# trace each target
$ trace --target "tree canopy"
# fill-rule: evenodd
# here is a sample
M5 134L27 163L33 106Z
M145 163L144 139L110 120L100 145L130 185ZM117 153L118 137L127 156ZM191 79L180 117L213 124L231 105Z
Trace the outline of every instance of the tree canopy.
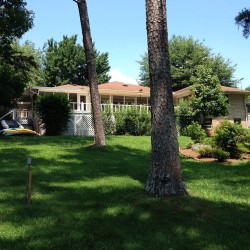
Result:
M194 94L190 101L190 105L195 112L197 116L203 118L209 116L218 117L227 115L229 111L229 106L228 99L221 90L221 86L218 77L214 75L212 69L203 66L199 66L196 72L196 76L194 76L194 84L191 88Z
M175 91L188 86L192 85L194 80L192 76L195 75L196 70L200 66L208 67L212 70L212 74L218 77L220 83L225 86L236 86L237 82L233 75L235 71L235 65L231 65L231 60L226 60L220 55L213 55L211 49L204 45L204 43L197 40L195 40L191 37L187 38L180 36L173 36L169 42L169 51L170 55L171 71L173 83L173 90ZM146 52L138 62L140 65L140 71L139 78L142 85L149 86L149 75L148 56Z
M245 8L239 12L237 16L235 18L236 25L237 25L242 28L243 28L243 36L246 38L248 38L250 34L250 6L249 9Z
M85 54L83 46L77 43L77 37L78 36L74 35L70 37L64 35L62 41L58 42L53 39L49 39L47 43L44 46L44 71L45 81L47 86L56 86L68 83L83 85L89 85L88 78L87 66ZM94 54L96 66L97 80L98 84L101 83L107 82L110 80L110 76L108 74L110 68L108 60L108 53L101 53L94 49Z
M13 1L2 0L0 3L0 106L6 108L11 107L15 104L15 99L19 97L22 93L25 87L28 77L27 73L31 67L35 67L36 65L33 57L24 55L15 45L15 42L27 31L33 26L33 13L25 8L26 2L22 0L11 0Z
M30 88L34 86L44 86L45 84L42 61L43 55L41 50L35 48L35 44L33 42L29 41L25 41L23 44L15 43L13 45L16 51L18 51L22 54L28 58L30 58L34 61L34 65L29 67L29 69L27 72L27 77L26 88Z

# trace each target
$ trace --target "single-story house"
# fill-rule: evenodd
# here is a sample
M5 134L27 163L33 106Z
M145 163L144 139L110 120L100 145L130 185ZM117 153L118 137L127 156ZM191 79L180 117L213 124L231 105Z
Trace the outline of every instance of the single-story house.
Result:
M225 117L206 117L206 121L205 121L208 126L210 125L214 128L215 127L219 124L221 120L225 120L226 119L236 123L240 123L243 127L247 128L249 127L248 120L248 111L246 103L246 98L250 93L250 91L242 90L237 88L229 87L222 86L221 89L228 98L229 104L230 106L229 115ZM183 99L189 99L192 95L193 94L190 88L191 87L187 87L182 89L175 92L174 93L174 102L175 106Z
M71 120L69 124L69 128L66 134L71 135L94 135L91 111L90 90L88 86L85 86L70 84L53 87L34 87L25 93L25 98L19 102L14 116L23 124L31 125L32 123L37 132L39 129L39 125L36 117L33 111L33 105L35 100L38 95L42 95L46 93L62 93L66 95L70 101L71 107ZM138 106L138 108L142 107L146 107L149 112L150 108L150 88L142 86L118 82L111 82L98 85L101 101L102 109L106 105L110 105L114 111L121 108L126 108L133 104ZM246 97L250 92L236 88L226 87L222 87L222 89L229 98L230 110L230 114L226 117L212 118L208 118L208 125L210 122L212 127L217 126L222 119L227 119L236 122L241 123L243 127L248 127L248 113L246 105ZM174 100L174 104L177 105L181 99L186 99L191 98L192 93L189 87L173 92Z
M91 113L91 109L90 90L88 86L77 85L73 84L67 84L62 86L50 87L34 87L28 91L26 91L24 100L19 102L16 114L17 119L23 124L34 124L34 128L38 131L39 124L37 123L37 119L33 111L33 107L36 97L48 93L60 93L65 94L70 101L71 107L71 118L66 135L93 135L94 131ZM101 105L103 110L108 104L114 112L116 109L125 108L125 109L132 105L137 105L139 109L143 107L149 111L150 105L150 88L147 87L119 82L111 82L107 83L101 84L98 87L101 99Z

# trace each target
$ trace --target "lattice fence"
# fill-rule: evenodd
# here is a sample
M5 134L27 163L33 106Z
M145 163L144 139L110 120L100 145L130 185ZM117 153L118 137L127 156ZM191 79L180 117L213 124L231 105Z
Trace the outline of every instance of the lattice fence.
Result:
M94 130L93 119L91 114L87 114L71 113L70 116L70 120L68 124L68 128L67 131L64 132L63 135L69 135L74 136L78 135L83 136L93 136L94 134Z

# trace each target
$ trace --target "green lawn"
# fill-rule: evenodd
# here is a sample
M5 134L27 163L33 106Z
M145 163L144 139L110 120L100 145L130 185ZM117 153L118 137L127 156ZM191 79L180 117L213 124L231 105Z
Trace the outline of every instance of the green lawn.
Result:
M183 157L182 162L184 179L190 191L190 197L170 198L159 199L144 195L143 190L149 169L150 147L150 137L107 137L108 146L104 148L95 148L91 146L93 139L78 137L0 137L0 249L22 249L65 249L70 250L81 249L132 249L189 250L213 249L224 250L228 249L237 250L250 250L250 163L227 165L197 162ZM33 182L32 205L24 204L24 198L27 174L26 158L32 157ZM179 142L181 146L188 143L190 139L182 137Z

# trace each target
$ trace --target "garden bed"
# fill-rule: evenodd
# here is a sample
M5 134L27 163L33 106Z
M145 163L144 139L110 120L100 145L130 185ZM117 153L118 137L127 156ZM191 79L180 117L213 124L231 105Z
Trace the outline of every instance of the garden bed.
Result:
M180 148L180 152L183 156L194 159L194 160L206 162L218 162L218 160L214 158L201 158L199 154L190 148ZM224 164L231 163L246 161L250 160L250 154L243 154L241 159L229 159L224 162Z

